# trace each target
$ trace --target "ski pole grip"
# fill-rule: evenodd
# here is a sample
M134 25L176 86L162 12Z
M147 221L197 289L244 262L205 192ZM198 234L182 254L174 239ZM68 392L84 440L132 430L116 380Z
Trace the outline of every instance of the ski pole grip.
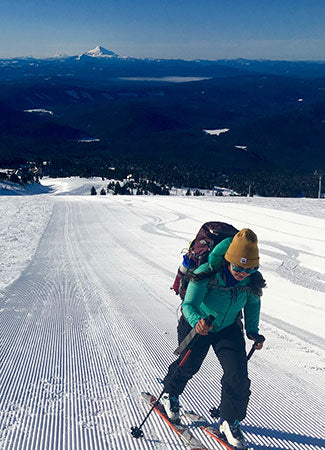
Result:
M255 339L255 344L261 343L265 341L265 337L262 335L258 334L256 340Z
M215 320L215 317L213 315L209 315L205 320L206 324L209 326L211 326L212 325L214 320Z

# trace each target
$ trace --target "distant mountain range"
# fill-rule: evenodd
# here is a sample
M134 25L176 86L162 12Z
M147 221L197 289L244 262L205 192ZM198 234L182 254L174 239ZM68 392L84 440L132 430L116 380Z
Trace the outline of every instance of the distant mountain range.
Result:
M325 63L255 60L194 60L143 59L123 57L98 45L93 49L77 55L59 55L46 59L26 58L0 59L0 165L28 158L49 159L82 160L87 164L95 156L106 161L111 156L150 160L181 161L196 161L198 157L203 165L222 168L232 167L256 169L264 168L306 170L325 169ZM221 134L217 131L226 129L230 130ZM215 130L208 134L202 130Z
M85 65L89 64L94 73L94 78L107 77L107 75L116 76L159 76L205 76L217 77L237 75L244 73L262 73L282 76L304 78L316 78L325 76L325 61L301 61L251 60L244 59L224 60L206 60L200 59L189 61L178 59L166 59L122 57L113 51L98 45L93 49L73 56L57 54L53 57L44 59L29 57L21 57L6 59L0 59L0 81L17 75L17 70L23 70L23 76L42 76L57 75L62 71L59 76L79 76L86 69ZM97 74L96 70L103 73Z

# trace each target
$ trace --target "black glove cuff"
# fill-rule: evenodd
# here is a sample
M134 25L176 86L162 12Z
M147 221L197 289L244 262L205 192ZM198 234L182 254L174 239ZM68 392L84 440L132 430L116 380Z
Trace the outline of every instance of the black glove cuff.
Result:
M248 340L249 339L254 340L256 343L260 343L265 341L265 337L263 335L256 333L247 333Z

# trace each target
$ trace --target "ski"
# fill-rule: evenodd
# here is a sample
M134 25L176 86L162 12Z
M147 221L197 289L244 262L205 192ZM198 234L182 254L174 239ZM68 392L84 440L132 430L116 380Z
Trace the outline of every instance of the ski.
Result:
M207 450L207 448L189 431L187 427L181 424L177 424L170 421L163 407L159 402L156 406L155 404L157 400L156 397L149 393L143 392L141 394L145 402L149 404L155 411L165 422L181 439L190 450Z
M211 437L224 447L229 450L237 450L233 446L228 443L226 439L224 439L220 433L217 428L208 423L205 418L191 411L187 411L182 414L189 420L189 421L196 424ZM249 446L248 447L247 445L246 450L248 450Z

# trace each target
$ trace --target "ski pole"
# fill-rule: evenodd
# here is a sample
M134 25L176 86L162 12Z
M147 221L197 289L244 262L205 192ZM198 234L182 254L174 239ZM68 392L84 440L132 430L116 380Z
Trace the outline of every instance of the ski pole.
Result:
M247 353L247 357L246 360L248 361L252 356L256 349L255 344L256 343L254 343L251 348L248 354Z
M142 422L139 427L135 426L131 427L131 433L133 437L138 438L142 438L144 435L141 429L154 409L158 405L161 398L167 389L178 373L179 369L183 366L188 358L192 352L193 347L196 342L200 336L199 334L196 334L192 340L188 350L181 360L170 378L168 382L164 387L156 401L154 403ZM212 325L215 318L214 316L210 315L205 321L208 326Z
M256 345L260 343L265 341L265 337L262 335L258 335L259 337L253 344L251 349L247 355L246 361L247 360L248 361L251 357L255 351L256 349Z

